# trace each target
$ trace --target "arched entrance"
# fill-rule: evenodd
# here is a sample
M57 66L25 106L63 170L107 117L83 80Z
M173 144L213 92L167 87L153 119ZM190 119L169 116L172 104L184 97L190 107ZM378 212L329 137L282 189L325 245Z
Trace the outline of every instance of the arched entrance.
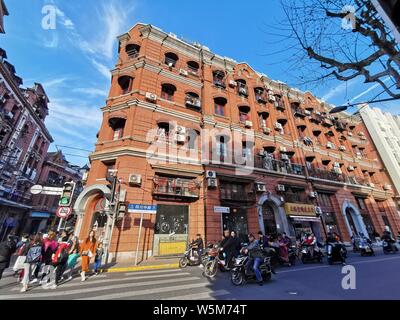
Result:
M289 226L285 211L283 209L281 200L271 194L266 193L262 196L258 202L258 210L260 231L264 232L264 234L268 234L268 232L280 233L284 232L290 236L293 236L293 230Z
M348 201L344 201L342 209L342 212L345 218L345 220L350 236L357 236L361 234L362 234L367 237L369 236L364 222L360 212L357 207Z

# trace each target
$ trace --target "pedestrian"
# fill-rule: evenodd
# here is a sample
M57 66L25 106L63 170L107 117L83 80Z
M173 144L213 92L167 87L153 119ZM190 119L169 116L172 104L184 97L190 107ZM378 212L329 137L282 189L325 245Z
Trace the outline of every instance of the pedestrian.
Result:
M277 237L277 241L279 245L279 255L282 260L286 265L290 266L289 260L288 249L288 244L287 239L284 238L282 234L278 233Z
M98 275L100 267L101 267L102 259L104 252L103 245L102 241L101 243L100 241L96 250L95 260L94 269L94 274L97 275Z
M57 249L52 259L52 264L55 269L55 282L51 283L52 284L48 286L52 289L56 289L59 284L63 279L63 275L67 267L67 265L69 254L69 249L70 245L68 242L68 237L67 235L64 231L59 239Z
M17 258L14 264L13 268L14 274L15 276L19 274L18 281L22 280L23 275L24 265L26 258L26 247L29 243L29 235L27 234L23 234L20 241L17 243L16 247L17 253L16 251Z
M231 236L235 244L235 257L239 255L240 255L241 246L241 242L239 237L237 235L235 231L231 231Z
M43 283L47 284L48 278L47 280L47 276L52 276L52 278L55 278L55 271L52 264L52 258L55 253L57 249L58 245L57 241L55 240L56 236L56 234L54 231L50 231L48 234L43 236L42 255L42 262L44 265L43 273L42 274L40 284L44 284Z
M21 292L26 292L28 288L29 281L31 276L34 272L37 267L37 264L41 261L42 253L42 240L40 235L36 235L32 241L26 247L26 259L24 265L24 276L21 282L22 286Z
M81 275L82 281L86 281L86 277L85 276L89 269L90 264L90 260L93 256L93 252L94 253L96 249L96 245L97 241L95 237L95 233L94 230L91 230L88 237L87 238L82 244L80 250L81 255L82 259L81 268Z
M17 243L15 237L12 235L7 235L7 240L0 243L0 279L1 281L4 270L8 268L10 264L11 257L15 252Z
M72 279L74 270L80 255L77 248L76 248L68 255L67 268L68 272L67 273L67 280L71 280Z

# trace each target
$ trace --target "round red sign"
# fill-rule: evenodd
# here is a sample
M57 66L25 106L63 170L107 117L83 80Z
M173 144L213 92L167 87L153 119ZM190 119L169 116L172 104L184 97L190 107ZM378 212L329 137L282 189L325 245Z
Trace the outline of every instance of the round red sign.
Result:
M72 208L70 207L58 207L56 214L59 218L64 219L68 218L72 213Z

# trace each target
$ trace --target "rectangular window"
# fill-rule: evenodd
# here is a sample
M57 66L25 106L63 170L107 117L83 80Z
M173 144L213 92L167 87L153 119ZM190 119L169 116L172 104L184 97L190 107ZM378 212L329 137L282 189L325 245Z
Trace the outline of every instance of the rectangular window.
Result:
M366 210L365 198L364 200L364 198L360 198L356 197L356 200L358 205L361 210Z

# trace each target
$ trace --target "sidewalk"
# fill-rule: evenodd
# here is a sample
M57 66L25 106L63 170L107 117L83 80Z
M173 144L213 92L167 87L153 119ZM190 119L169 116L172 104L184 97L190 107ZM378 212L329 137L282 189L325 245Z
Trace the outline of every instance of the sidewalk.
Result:
M112 273L125 272L145 271L148 270L172 269L179 269L179 258L161 259L152 258L145 261L140 262L137 266L134 266L134 262L130 263L112 263L107 265L102 268L102 272Z

